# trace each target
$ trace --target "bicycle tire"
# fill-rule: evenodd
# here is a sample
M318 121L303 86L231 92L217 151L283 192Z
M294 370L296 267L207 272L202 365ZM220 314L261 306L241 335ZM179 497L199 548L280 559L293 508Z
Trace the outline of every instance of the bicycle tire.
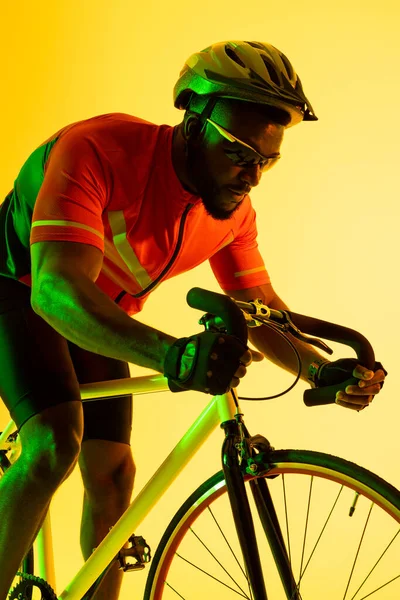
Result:
M345 598L357 600L371 596L376 590L371 593L366 584L376 588L382 584L379 600L400 597L400 568L394 567L393 582L376 582L376 576L381 577L380 568L389 551L393 551L399 565L400 553L400 493L396 488L378 476L352 462L330 455L312 451L296 450L273 450L270 455L270 469L261 475L245 476L246 482L263 476L271 486L273 479L283 481L292 475L307 475L312 489L314 480L325 489L339 484L341 492L345 489L345 507L357 500L350 527L344 529L346 545L340 545L335 554L322 558L326 563L336 565L342 554L347 554L347 534L362 522L366 513L366 501L372 502L368 514L372 515L372 507L377 506L374 515L378 515L377 526L382 539L373 539L373 543L379 545L379 553L384 549L384 544L392 540L368 577L360 587L360 574L351 582L355 569L354 564L344 595L343 590L337 595L335 585L339 585L340 576L335 577L333 585L324 583L320 574L312 579L311 590L317 580L322 582L320 591L308 591L305 587L305 572L315 555L315 546L303 571L306 542L304 539L299 575L300 597L305 600L341 600ZM144 600L154 600L180 598L195 600L206 597L219 599L235 597L253 598L243 589L247 583L239 585L240 592L228 578L223 583L217 578L217 583L226 595L208 591L208 587L201 587L194 578L188 581L189 592L183 592L180 587L185 579L181 574L172 582L166 579L171 572L173 564L186 567L197 577L199 566L192 570L192 563L179 553L186 539L197 541L199 537L193 528L204 529L200 521L206 513L206 509L227 496L223 474L221 470L199 486L184 503L174 516L161 539L153 559L145 587ZM273 578L270 571L266 583L268 600L288 599L284 591L268 591ZM332 530L332 525L325 525L322 536L318 539L317 546L328 529ZM215 575L208 573L207 584L214 584ZM304 487L304 478L295 480L296 487ZM358 588L353 596L347 594L351 585ZM280 585L279 577L275 576L274 585L277 590ZM259 551L263 561L267 552L264 548ZM367 554L367 562L371 568L374 564ZM290 556L289 533L286 539ZM367 520L368 528L372 522L370 515ZM337 501L338 505L343 508L343 500ZM334 535L338 535L335 521ZM368 538L364 531L363 542ZM392 584L398 586L393 592ZM358 549L357 561L361 555ZM382 529L387 528L387 535ZM204 555L210 556L207 550Z

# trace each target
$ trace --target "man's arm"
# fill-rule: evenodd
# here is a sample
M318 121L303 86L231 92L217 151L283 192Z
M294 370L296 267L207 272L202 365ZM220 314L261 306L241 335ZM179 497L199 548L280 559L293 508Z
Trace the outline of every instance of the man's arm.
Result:
M249 328L249 340L260 352L270 360L279 366L293 373L297 373L297 362L295 354L288 344L278 333L267 327L257 327L255 328ZM267 284L260 286L241 290L229 291L225 293L236 300L248 301L260 298L266 306L279 310L289 310L288 306L283 302L275 292L271 284ZM289 334L287 334L299 352L302 363L302 379L308 382L307 378L309 366L316 360L324 360L328 361L329 359L321 355L312 345L304 343Z
M169 347L175 342L176 338L143 324L130 317L111 300L95 283L100 272L103 260L102 252L94 246L82 243L49 241L33 243L31 247L32 269L32 284L31 303L33 310L61 335L84 349L102 355L133 363L163 373L164 359Z

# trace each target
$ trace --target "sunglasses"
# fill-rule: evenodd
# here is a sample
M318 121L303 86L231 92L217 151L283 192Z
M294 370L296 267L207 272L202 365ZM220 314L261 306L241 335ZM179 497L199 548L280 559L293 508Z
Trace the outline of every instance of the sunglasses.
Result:
M280 157L279 155L268 157L262 155L253 148L233 135L215 122L207 118L206 121L212 125L219 132L221 136L228 140L231 144L229 148L224 148L224 152L235 165L247 167L259 166L263 172L266 171L276 164Z

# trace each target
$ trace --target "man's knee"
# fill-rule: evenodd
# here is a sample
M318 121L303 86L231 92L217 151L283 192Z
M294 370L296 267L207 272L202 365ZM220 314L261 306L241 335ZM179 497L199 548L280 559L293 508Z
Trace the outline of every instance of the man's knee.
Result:
M20 460L26 465L28 475L35 479L43 481L51 485L59 483L73 470L79 456L83 431L83 419L81 402L73 401L55 406L45 410L31 418L22 426L20 433L22 448Z
M111 502L111 501L128 503L132 492L134 479L136 470L130 447L125 444L100 440L87 440L82 445L82 449L79 460L86 495L89 500L96 503Z

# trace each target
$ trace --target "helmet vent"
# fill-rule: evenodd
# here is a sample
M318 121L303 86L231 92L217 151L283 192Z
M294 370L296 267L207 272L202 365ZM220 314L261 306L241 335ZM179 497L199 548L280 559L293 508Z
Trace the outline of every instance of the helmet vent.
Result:
M275 70L268 60L265 56L261 55L261 59L262 59L272 81L274 83L278 86L280 86L281 82Z
M280 57L285 66L288 75L288 79L291 81L293 78L293 70L287 58L284 54L280 54Z
M225 51L228 56L235 62L242 67L246 67L245 63L241 60L235 52L230 46L226 45L225 47Z
M265 50L265 48L263 44L255 42L245 42L253 47L258 49Z

